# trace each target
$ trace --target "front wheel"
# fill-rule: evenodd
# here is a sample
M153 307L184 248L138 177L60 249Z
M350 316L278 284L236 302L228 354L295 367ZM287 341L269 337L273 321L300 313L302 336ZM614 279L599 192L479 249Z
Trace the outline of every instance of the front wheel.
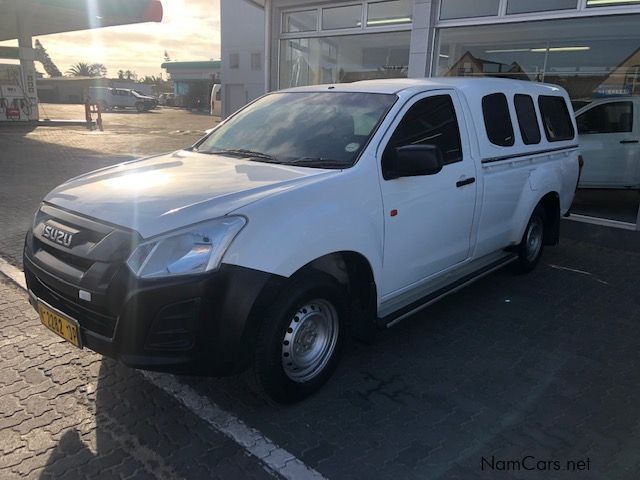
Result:
M515 269L517 273L529 273L536 267L542 255L544 247L545 225L545 210L539 205L534 211L525 230L522 240L517 249L518 258L515 264Z
M139 113L147 111L147 108L144 103L140 102L137 102L135 105L136 109Z
M297 279L273 305L267 314L261 329L257 344L253 368L253 379L260 393L275 402L288 404L302 400L316 391L329 379L337 366L345 331L346 302L342 290L333 278L321 272L313 272Z

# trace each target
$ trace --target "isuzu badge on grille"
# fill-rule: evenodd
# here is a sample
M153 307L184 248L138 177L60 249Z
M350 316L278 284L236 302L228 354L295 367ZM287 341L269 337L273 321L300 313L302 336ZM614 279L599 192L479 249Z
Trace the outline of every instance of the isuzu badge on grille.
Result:
M45 225L43 232L43 237L48 239L54 242L67 248L70 248L72 243L73 238L73 234L60 229L51 225Z

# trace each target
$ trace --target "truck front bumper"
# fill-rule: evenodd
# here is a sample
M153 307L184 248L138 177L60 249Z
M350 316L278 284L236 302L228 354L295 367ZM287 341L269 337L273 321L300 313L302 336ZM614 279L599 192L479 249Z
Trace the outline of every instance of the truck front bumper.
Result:
M213 274L150 281L135 278L125 265L120 266L108 286L102 285L73 285L57 275L30 254L28 240L24 256L24 269L31 302L37 309L38 300L44 302L78 322L82 343L85 347L135 368L193 375L212 375L219 376L237 373L245 369L252 358L259 326L265 310L282 285L284 277L242 267L224 264ZM96 292L90 301L80 299L80 290Z

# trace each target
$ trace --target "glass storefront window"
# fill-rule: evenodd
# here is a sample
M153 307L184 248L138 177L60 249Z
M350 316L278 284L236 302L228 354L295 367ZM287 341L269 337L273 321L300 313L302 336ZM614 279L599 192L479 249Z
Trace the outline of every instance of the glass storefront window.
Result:
M351 28L356 28L361 26L362 18L362 5L351 5L342 7L324 8L322 11L322 30L329 30Z
M640 200L640 28L640 15L627 14L616 16L564 19L466 27L441 28L438 32L438 42L433 74L437 76L492 76L550 83L560 85L568 91L575 111L584 166L577 195L572 209L573 213L636 224Z
M407 77L409 57L410 31L337 36L329 37L291 39L281 40L279 87L284 88L307 85L330 83L350 82L369 79Z
M474 0L470 2L469 0L442 0L440 16L441 20L478 17L487 16L498 16L500 0Z
M587 7L599 7L616 6L636 4L640 4L640 0L587 0Z
M287 33L317 31L317 10L306 10L308 11L288 12L283 14L283 25L282 32Z
M508 0L507 7L507 14L516 14L568 9L577 9L577 0L537 0L533 2L530 0Z
M408 24L412 22L413 8L413 0L392 0L373 3L368 4L367 26L383 26L404 24Z

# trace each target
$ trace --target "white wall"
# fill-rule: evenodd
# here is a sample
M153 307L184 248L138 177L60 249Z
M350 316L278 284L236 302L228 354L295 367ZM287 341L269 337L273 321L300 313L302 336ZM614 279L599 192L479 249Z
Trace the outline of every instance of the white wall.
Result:
M226 117L248 102L265 93L264 70L265 37L264 30L265 17L264 10L245 0L221 0L220 4L221 12L221 55L222 65L221 76L222 86L223 117ZM251 60L252 54L260 53L260 68L256 70L252 69ZM239 58L239 68L235 69L230 68L229 60L231 54L237 54Z

